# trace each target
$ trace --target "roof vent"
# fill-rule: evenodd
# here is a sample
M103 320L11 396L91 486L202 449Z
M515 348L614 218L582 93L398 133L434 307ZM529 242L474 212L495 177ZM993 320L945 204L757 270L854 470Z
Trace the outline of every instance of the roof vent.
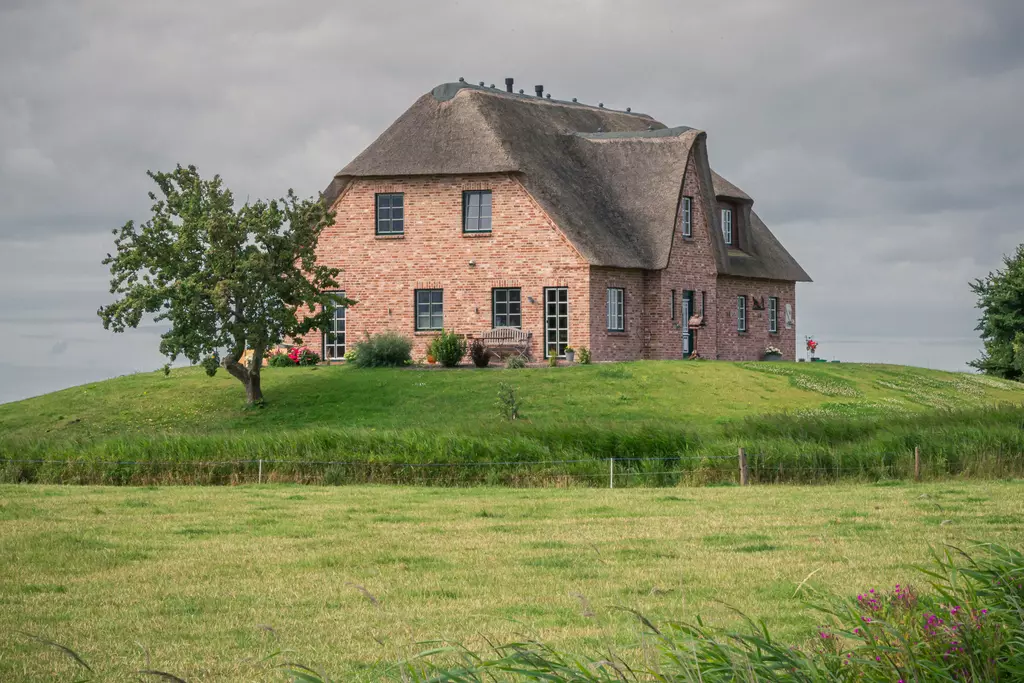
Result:
M543 93L544 87L543 85L535 85L535 90L537 97L543 97Z
M551 94L549 93L547 93L546 96L547 99L551 99Z
M484 81L480 81L479 84L480 87L484 87L485 83Z
M463 77L459 77L459 79L458 79L460 83L465 83L465 78Z
M524 91L523 89L519 89L518 93L522 95L523 93L524 95Z
M510 78L505 78L506 89L508 93L512 93L513 89L514 79L509 77Z
M629 107L627 107L626 110L627 113L631 112L631 108Z
M491 83L489 87L492 89L495 89L495 84Z
M604 108L604 104L603 103L599 103L599 108Z
M577 102L577 98L573 97L572 100L572 102L576 103Z

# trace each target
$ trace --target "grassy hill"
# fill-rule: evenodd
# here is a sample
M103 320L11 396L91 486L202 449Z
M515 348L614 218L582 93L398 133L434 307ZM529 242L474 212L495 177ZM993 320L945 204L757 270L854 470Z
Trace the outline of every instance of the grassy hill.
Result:
M0 406L0 459L144 462L145 468L29 463L0 463L0 479L58 481L224 481L256 471L244 464L194 465L199 462L265 459L289 462L266 465L273 476L324 481L432 481L442 483L489 481L494 469L398 468L393 463L583 460L570 465L530 467L528 474L562 472L586 479L600 472L594 464L610 457L646 459L623 467L685 471L687 476L718 480L716 457L734 455L738 445L757 455L758 476L804 479L847 474L904 476L913 446L921 446L935 472L1008 473L1018 470L1024 448L1024 385L973 375L885 365L697 362L640 362L620 364L508 370L442 370L430 368L359 370L347 367L267 368L263 382L268 404L264 409L245 410L239 383L223 373L209 379L198 369L131 375ZM510 423L500 418L495 403L501 381L516 387L524 419ZM294 461L353 461L354 465L295 466ZM506 468L498 480L514 482L516 470Z

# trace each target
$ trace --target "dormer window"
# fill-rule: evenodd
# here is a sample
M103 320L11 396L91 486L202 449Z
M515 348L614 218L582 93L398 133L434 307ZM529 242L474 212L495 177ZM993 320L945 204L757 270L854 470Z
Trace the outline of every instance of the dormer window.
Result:
M464 191L463 196L463 233L490 233L492 216L492 198L490 189L480 191Z
M732 208L723 208L721 211L721 224L724 241L727 246L734 246L733 212Z

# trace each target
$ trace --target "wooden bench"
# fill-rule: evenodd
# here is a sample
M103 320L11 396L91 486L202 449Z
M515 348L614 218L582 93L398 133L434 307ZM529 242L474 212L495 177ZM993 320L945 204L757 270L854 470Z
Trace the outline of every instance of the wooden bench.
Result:
M489 351L502 358L515 354L527 357L529 353L532 333L518 328L510 327L497 327L483 333L479 336Z

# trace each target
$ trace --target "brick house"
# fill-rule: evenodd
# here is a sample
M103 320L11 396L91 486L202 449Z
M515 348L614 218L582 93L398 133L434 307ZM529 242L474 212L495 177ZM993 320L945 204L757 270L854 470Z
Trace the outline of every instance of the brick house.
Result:
M508 91L459 82L440 85L422 97L333 179L323 196L336 213L336 222L321 235L317 257L324 264L341 268L341 291L357 305L336 311L333 330L306 338L332 360L363 335L392 329L414 339L414 357L422 358L430 341L442 327L475 337L494 327L514 326L531 333L531 356L563 355L566 345L590 348L594 360L681 359L695 351L705 359L759 359L768 345L779 347L787 360L795 359L795 283L811 280L752 210L753 199L710 169L704 132L686 127L669 128L646 115L545 98L514 93L507 78Z

